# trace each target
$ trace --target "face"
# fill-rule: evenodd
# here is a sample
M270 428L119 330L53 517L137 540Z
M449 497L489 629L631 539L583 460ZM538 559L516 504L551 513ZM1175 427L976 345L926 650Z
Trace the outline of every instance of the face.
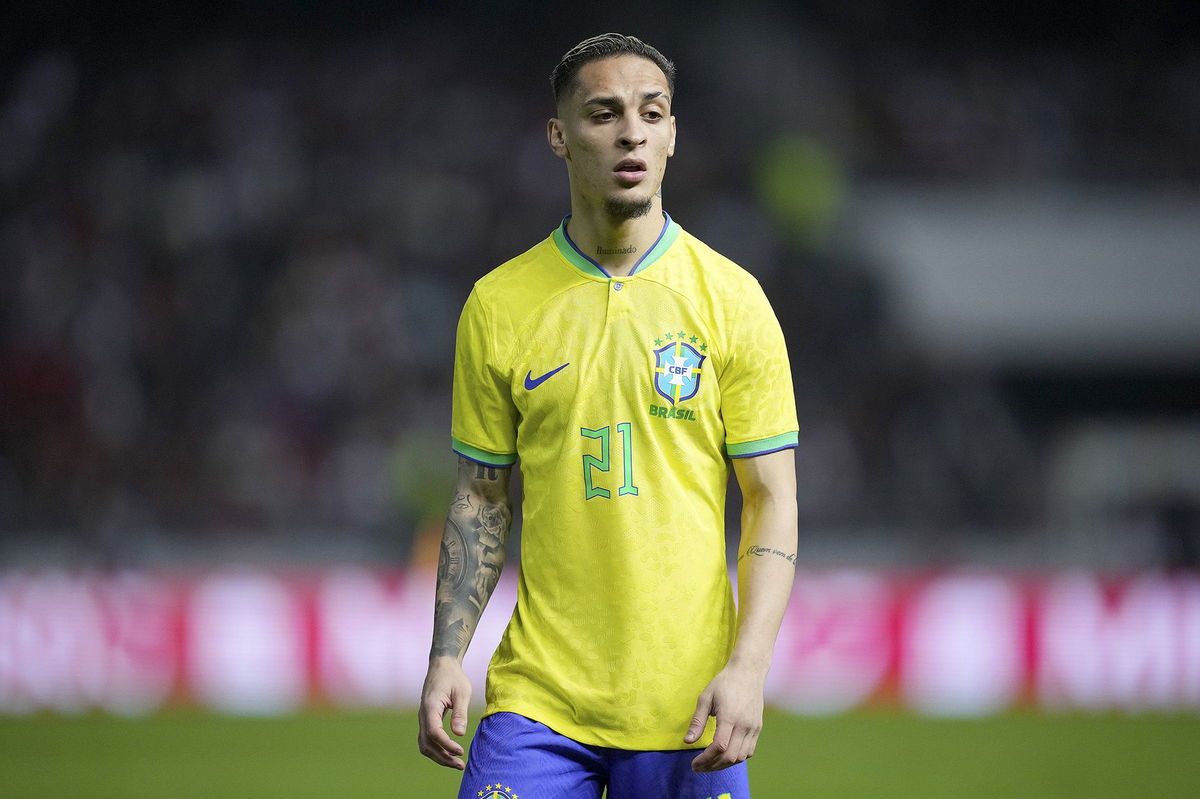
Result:
M548 137L552 150L567 163L573 201L605 209L611 217L626 218L641 216L653 208L663 179L667 159L673 154L675 143L675 119L670 113L671 100L665 74L651 61L639 56L623 55L587 63L577 74L575 90L561 100L558 109L559 116L548 123Z

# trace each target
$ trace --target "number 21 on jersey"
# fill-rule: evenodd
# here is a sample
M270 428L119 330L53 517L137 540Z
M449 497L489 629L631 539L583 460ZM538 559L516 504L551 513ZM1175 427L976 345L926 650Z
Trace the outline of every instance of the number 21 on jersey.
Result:
M596 497L611 498L611 491L607 488L597 485L593 481L593 469L606 473L610 471L611 439L611 428L607 425L598 429L580 428L581 437L600 441L600 455L583 454L583 470L585 493L585 499L589 500ZM616 424L617 434L619 438L622 458L622 482L618 490L618 496L637 495L639 491L634 482L632 430L630 421Z

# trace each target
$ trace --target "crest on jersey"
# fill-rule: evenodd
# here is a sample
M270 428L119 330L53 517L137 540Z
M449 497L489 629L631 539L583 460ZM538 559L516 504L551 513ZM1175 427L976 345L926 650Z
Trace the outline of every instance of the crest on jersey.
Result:
M700 353L695 347L683 340L682 334L678 339L655 350L654 386L658 394L675 404L691 399L698 391L704 363L707 356Z
M519 799L519 794L514 791L511 787L498 782L494 784L489 784L477 792L477 796L483 799Z

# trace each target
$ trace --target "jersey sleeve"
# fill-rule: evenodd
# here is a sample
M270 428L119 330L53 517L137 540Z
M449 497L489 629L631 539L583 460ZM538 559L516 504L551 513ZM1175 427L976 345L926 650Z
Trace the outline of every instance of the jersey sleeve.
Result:
M728 340L725 366L721 378L722 410L727 454L733 458L755 456L797 446L798 428L790 365L780 325L761 287L755 280L739 298Z
M516 428L517 414L513 401L509 382L495 356L496 331L492 328L477 290L473 290L464 307L457 330L452 399L452 450L465 458L488 466L511 467L516 461Z

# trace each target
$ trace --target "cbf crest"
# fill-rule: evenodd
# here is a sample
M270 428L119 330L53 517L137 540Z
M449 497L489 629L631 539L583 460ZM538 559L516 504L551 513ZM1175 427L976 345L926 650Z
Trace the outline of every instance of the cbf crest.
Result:
M696 395L699 389L706 355L707 345L701 342L697 349L698 336L687 336L684 331L678 333L669 333L663 336L671 342L653 350L655 357L654 386L658 394L665 398L673 405L690 399ZM655 339L655 344L660 344L664 338Z

